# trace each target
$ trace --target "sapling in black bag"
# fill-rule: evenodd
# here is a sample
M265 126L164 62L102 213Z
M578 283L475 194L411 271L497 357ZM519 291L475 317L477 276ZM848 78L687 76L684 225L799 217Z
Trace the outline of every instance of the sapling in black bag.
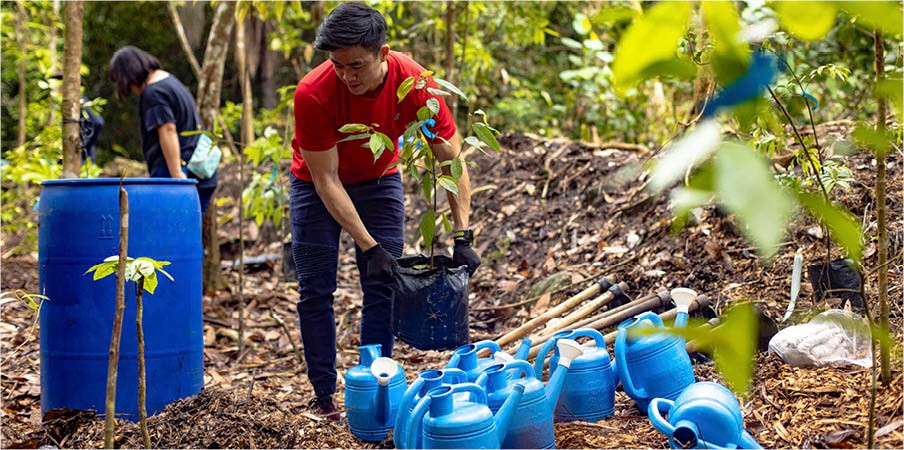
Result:
M398 258L399 268L394 277L391 323L394 335L404 342L422 350L437 350L452 349L468 343L468 284L469 276L466 266L459 265L446 256L433 256L433 268L430 268L430 257L423 255Z

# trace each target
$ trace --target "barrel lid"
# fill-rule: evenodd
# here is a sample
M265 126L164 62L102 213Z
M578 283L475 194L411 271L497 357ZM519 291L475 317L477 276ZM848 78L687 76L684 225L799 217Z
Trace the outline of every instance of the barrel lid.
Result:
M69 179L48 180L41 182L41 185L51 186L62 185L120 185L120 178L75 178ZM192 185L197 184L198 180L191 179L157 178L144 177L140 178L126 178L122 179L122 184L126 185L147 184L188 184Z

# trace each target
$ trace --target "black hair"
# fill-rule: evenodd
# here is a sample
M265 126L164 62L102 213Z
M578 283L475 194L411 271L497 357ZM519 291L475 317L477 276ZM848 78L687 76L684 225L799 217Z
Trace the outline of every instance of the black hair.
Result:
M145 83L150 73L156 70L160 69L160 64L156 57L134 46L124 46L115 52L110 61L109 68L109 74L110 78L116 85L116 95L119 100L127 98L131 92L132 86L140 86Z
M373 53L377 53L386 41L386 21L382 14L369 6L359 3L343 3L335 8L319 27L314 45L316 49L323 51L331 51L353 47L358 45Z

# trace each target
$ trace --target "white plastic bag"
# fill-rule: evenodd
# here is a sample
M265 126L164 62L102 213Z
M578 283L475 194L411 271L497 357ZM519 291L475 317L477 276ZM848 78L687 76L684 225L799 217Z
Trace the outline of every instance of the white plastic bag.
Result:
M832 309L819 314L807 323L788 327L780 331L770 340L769 351L778 355L788 364L799 367L842 366L853 364L868 368L872 366L870 329L866 321L853 312L836 309Z

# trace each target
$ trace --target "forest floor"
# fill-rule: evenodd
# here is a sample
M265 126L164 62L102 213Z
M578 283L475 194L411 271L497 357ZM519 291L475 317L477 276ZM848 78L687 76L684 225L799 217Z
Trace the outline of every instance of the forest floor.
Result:
M502 155L473 155L480 168L472 170L472 225L484 263L471 282L471 340L493 339L577 292L604 274L628 283L631 297L682 286L710 295L719 313L730 303L743 300L756 302L767 317L779 322L788 304L792 259L799 248L807 264L819 262L826 252L819 227L809 218L794 219L780 251L768 263L760 260L731 219L715 207L704 208L688 227L673 233L666 196L654 196L645 191L641 165L649 155L563 140L544 140L522 134L502 138ZM164 448L392 448L391 437L377 444L356 440L344 422L328 422L305 406L312 393L299 353L301 345L295 308L297 283L285 282L280 263L250 264L244 277L246 340L241 356L237 340L238 273L232 269L226 271L231 289L204 297L205 387L201 394L176 402L148 421L153 446ZM872 371L856 366L833 368L796 368L767 353L758 354L752 391L742 402L747 430L766 448L865 448ZM64 448L98 448L103 446L103 421L89 412L70 412L41 417L38 333L31 312L21 303L4 304L0 326L2 409L2 448L53 446ZM893 335L892 383L879 386L876 404L876 447L904 447L904 376L902 372L902 251L904 240L901 152L889 157L889 295ZM555 425L558 448L667 448L667 441L621 390L616 393L616 415L596 423L575 422ZM336 404L342 405L342 373L358 363L360 292L352 245L346 237L340 257L339 286L335 296L340 384ZM855 176L850 189L836 194L845 206L863 220L864 227L871 236L876 230L874 200L875 160L862 151L845 159ZM32 255L2 260L2 290L37 291L36 258ZM409 382L423 369L442 367L451 352L420 351L397 341L394 357L405 369ZM248 225L245 230L246 256L282 253L277 232ZM225 261L231 259L238 233L236 205L227 201L219 213L226 218L220 229ZM805 278L792 324L838 303L813 301L813 291ZM877 302L876 244L870 240L864 249L867 301ZM142 445L137 424L118 421L116 445L135 449ZM851 123L836 123L819 128L820 140L831 142L849 136ZM234 166L222 170L223 197L238 194ZM561 283L545 295L531 295L531 288L555 274ZM409 237L415 233L418 202L408 194ZM720 380L712 365L695 365L698 380Z

